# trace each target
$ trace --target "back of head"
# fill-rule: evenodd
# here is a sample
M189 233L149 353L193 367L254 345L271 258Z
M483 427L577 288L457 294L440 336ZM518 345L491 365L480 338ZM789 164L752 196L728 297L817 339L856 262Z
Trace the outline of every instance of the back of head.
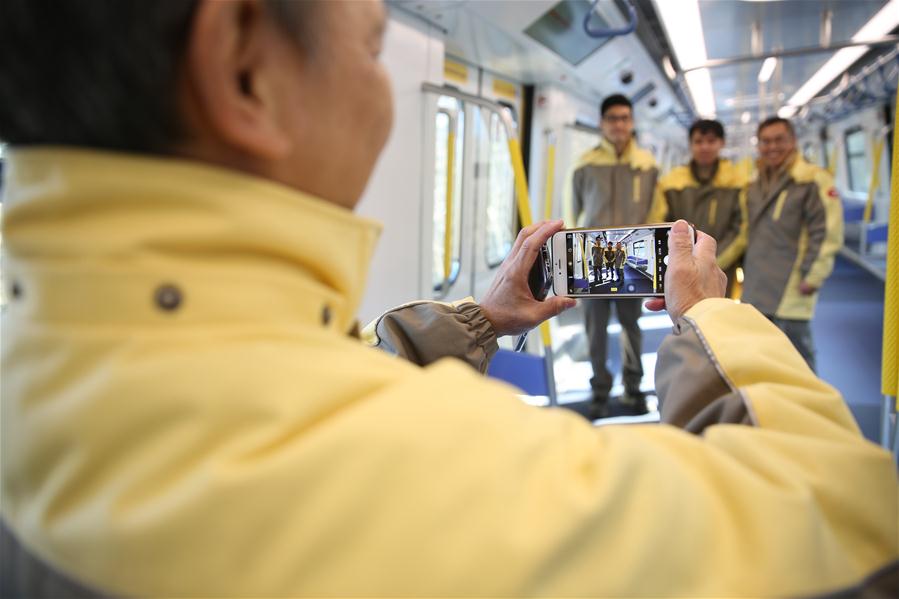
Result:
M17 145L44 144L78 145L112 149L158 151L183 135L176 104L176 92L180 65L196 4L194 0L163 1L129 0L3 0L0 4L0 107L0 140Z
M166 152L187 135L177 94L184 76L184 60L199 0L1 0L0 5L0 121L0 140L14 145L54 144L129 151ZM266 7L283 25L295 11L287 0L265 0Z

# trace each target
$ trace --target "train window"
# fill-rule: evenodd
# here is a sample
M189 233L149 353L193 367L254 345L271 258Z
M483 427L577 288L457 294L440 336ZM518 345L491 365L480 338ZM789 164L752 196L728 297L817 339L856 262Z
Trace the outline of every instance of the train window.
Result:
M508 145L508 136L499 115L491 112L489 118L489 153L487 165L488 191L486 205L486 260L489 267L493 268L498 266L510 251L516 235L516 210L514 186L514 175Z
M871 174L866 155L865 144L866 140L863 128L854 128L846 131L845 136L845 144L849 187L851 191L866 193L869 187Z
M458 277L460 269L461 239L461 222L462 169L464 138L464 105L457 99L442 95L438 101L438 111L435 118L435 162L433 227L433 257L432 280L435 297L444 297ZM447 216L449 210L450 230L449 239L447 235ZM447 261L447 247L450 255ZM449 149L452 143L452 156Z

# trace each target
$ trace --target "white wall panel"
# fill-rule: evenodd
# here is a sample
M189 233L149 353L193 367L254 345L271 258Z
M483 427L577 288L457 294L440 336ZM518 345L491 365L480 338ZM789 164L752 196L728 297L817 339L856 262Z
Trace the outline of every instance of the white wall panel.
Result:
M431 154L424 151L425 96L420 89L423 81L442 84L444 48L441 33L420 20L395 10L391 15L382 58L392 78L395 116L393 130L367 189L357 209L358 214L382 222L384 229L370 268L367 288L358 317L364 324L389 307L419 298L420 282L421 212L424 207L422 173L431 170L431 166L421 164L425 156Z

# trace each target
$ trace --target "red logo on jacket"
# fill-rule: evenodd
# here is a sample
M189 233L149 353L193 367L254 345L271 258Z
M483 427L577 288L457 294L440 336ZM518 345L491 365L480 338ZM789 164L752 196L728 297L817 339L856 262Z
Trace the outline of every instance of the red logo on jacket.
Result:
M838 199L839 195L835 187L831 187L828 191L827 194L829 197Z

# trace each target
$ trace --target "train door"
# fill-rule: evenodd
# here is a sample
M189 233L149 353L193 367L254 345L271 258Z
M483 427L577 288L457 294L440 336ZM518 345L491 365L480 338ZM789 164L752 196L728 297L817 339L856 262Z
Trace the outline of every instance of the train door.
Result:
M426 144L425 166L432 165L430 172L424 172L424 204L422 230L422 295L447 302L470 296L478 297L485 292L511 247L517 232L517 218L513 171L508 145L510 118L504 118L503 111L510 109L498 103L452 89L428 86L425 92L429 97L425 118Z

